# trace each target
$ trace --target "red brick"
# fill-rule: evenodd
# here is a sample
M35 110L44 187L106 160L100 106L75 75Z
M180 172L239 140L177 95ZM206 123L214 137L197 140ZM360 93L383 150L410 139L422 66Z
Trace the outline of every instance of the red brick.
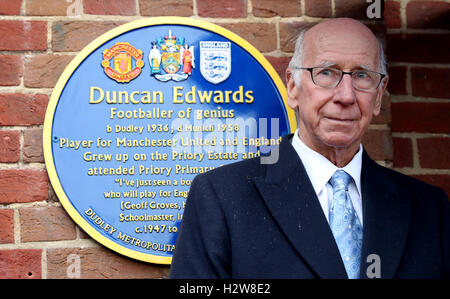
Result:
M225 18L242 18L247 16L247 0L224 0L220 1L212 0L197 0L197 5L198 15L202 17Z
M34 56L24 59L24 85L27 87L38 88L42 87L47 88L53 88L56 84L60 76L66 67L75 56L69 55L40 54Z
M44 170L30 169L0 169L0 204L15 203L22 203L40 201L46 200L48 196L48 179L47 174Z
M41 249L13 249L11 250L0 250L0 279L18 279L33 278L38 279L42 277L42 269L41 265L42 251Z
M14 163L19 161L20 157L20 131L0 131L0 162L5 163Z
M435 186L441 187L446 193L448 198L450 198L450 175L435 175L427 174L425 175L413 175L413 177L426 182Z
M257 17L272 17L276 16L287 17L297 17L301 16L301 2L298 0L286 0L282 1L264 0L252 0L253 10L253 15Z
M417 143L419 156L420 164L422 168L450 169L450 138L440 137L431 137L427 138L421 138L417 139Z
M22 61L21 56L17 55L0 55L0 86L15 86L20 85L20 79L22 76Z
M444 98L450 98L450 68L435 68L413 67L411 70L411 75L412 95L415 96L427 97Z
M420 28L431 29L429 28L438 29L450 29L450 3L441 1L412 1L407 4L406 8L407 26L409 28L422 29Z
M21 125L26 126L43 124L46 109L48 102L48 95L32 94L0 94L0 125L7 126L12 126Z
M29 21L7 20L0 20L0 32L2 33L0 37L0 50L47 50L47 22L43 21Z
M338 17L348 17L358 19L368 19L366 14L367 8L370 4L365 1L357 0L335 0L335 16Z
M449 117L450 113L450 103L417 103L404 102L400 103L391 103L392 121L392 132L410 132L433 133L446 133L450 132L450 121Z
M365 134L362 139L362 143L365 149L371 158L375 160L392 160L393 158L392 142L391 133L389 130L383 130L369 129Z
M387 56L390 62L407 62L430 63L450 63L450 55L448 55L448 50L450 47L450 34L446 33L440 34L387 34L387 45L386 50Z
M66 16L69 6L73 5L74 1L49 0L48 0L27 0L25 6L25 14L35 16ZM82 1L76 0L80 3Z
M379 22L375 23L371 23L365 24L373 33L376 37L382 40L383 44L385 44L387 30L385 25Z
M67 278L67 269L74 262L68 257L72 255L80 257L80 278L85 279L90 279L107 278L112 279L131 278L135 279L140 278L167 278L169 270L169 266L145 263L130 259L115 253L102 247L96 248L71 248L47 249L47 277L56 279Z
M49 184L49 191L48 198L47 202L55 202L60 203L60 201L57 196L51 184Z
M393 149L394 155L393 166L396 167L413 167L413 161L412 140L409 138L405 138L393 137Z
M20 9L22 4L22 0L0 0L0 15L20 15Z
M139 4L140 12L142 16L193 16L193 0L139 0Z
M96 38L108 31L125 23L123 22L118 22L104 21L100 22L96 21L56 21L52 27L52 47L53 51L58 52L68 51L67 52L79 51Z
M388 71L389 77L389 81L387 89L388 89L391 94L397 94L406 95L407 93L407 67L403 66L399 66L397 67L389 67Z
M71 220L63 209L59 207L51 207L36 207L20 209L21 240L21 242L51 241L62 240L72 240L76 238L76 231L74 222Z
M14 210L8 209L0 209L0 244L13 243L14 243Z
M136 15L136 0L84 0L83 3L84 7L84 11L86 14L101 15L128 15L126 16Z
M305 11L306 15L313 17L325 17L323 18L331 17L332 15L331 0L305 0Z
M260 51L263 52L268 52L276 50L277 47L276 32L275 24L257 23L237 23L235 24L222 24L220 25L235 33L250 43Z
M42 140L43 142L42 133L42 128L32 128L24 130L23 157L23 161L28 163L35 162L39 162L44 163L43 149Z
M291 57L278 57L266 56L266 59L269 61L284 83L285 83L285 71L291 59Z
M385 24L387 28L401 28L402 24L400 8L400 3L395 1L385 1L384 16Z
M80 239L92 239L88 234L81 229L79 229L79 235Z

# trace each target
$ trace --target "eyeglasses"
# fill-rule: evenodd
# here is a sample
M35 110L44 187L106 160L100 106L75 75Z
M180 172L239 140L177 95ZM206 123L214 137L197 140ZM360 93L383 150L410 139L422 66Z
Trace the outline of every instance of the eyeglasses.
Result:
M306 70L310 72L313 83L321 87L326 88L333 88L337 86L341 81L344 74L350 75L352 79L353 87L356 89L365 91L369 90L373 90L377 89L382 80L386 75L378 72L367 70L356 70L349 72L345 72L341 70L333 68L327 67L313 67L309 68L301 67L292 67L295 69L299 69Z

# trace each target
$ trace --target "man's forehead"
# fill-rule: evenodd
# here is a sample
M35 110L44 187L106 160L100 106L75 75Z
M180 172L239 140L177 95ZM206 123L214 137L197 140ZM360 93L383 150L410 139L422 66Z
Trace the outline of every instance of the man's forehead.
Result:
M320 33L333 35L337 33L343 32L346 34L353 34L351 33L365 35L366 37L375 38L371 30L367 26L360 22L356 20L348 18L335 18L337 19L332 19L321 22L313 26L307 31L306 35L310 34L315 34Z
M304 62L311 61L319 62L325 60L335 62L339 62L335 59L346 61L354 60L356 64L371 65L378 62L378 43L372 32L364 25L354 20L348 19L336 19L334 20L321 23L313 27L306 32L304 38Z

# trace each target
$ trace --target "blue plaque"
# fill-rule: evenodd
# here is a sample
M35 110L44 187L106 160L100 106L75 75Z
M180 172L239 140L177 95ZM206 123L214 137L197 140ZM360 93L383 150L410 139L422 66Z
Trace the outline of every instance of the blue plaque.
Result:
M291 110L286 109L285 88L281 80L267 60L250 44L231 32L217 25L189 18L173 17L159 17L135 21L116 28L99 37L82 50L66 68L53 91L46 113L43 138L46 167L53 187L63 206L73 220L96 241L120 254L143 261L162 264L170 264L190 184L194 176L225 164L267 153L269 149L280 142L280 136L295 130L295 117Z

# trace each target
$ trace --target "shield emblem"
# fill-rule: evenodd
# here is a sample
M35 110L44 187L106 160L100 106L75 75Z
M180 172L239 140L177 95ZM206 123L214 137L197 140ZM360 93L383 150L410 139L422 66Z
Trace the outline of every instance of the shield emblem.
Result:
M112 79L120 83L127 83L137 77L141 72L141 70L144 65L143 56L143 52L139 49L135 48L127 42L118 42L110 48L103 51L103 59L101 64L104 69L105 74ZM133 69L133 59L135 60L135 64ZM111 58L113 62L111 66Z
M175 74L180 68L180 53L177 52L173 53L164 52L162 55L162 68L169 74Z
M119 52L114 55L114 70L120 74L125 74L131 71L132 63L131 58L131 54L128 52Z
M208 81L214 84L220 83L226 80L229 76L231 72L231 42L207 41L200 41L200 70L203 77Z

